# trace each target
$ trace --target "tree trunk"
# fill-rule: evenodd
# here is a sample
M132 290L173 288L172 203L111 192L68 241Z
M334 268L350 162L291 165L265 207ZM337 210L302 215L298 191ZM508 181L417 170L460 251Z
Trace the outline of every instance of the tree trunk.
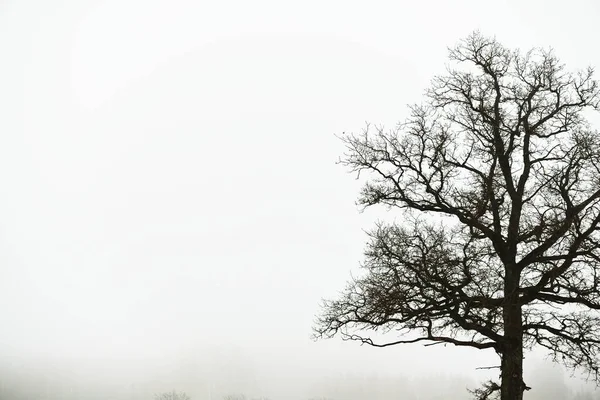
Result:
M519 275L513 275L507 268L505 282L505 295L506 303L503 310L504 332L505 342L502 349L501 372L501 400L522 400L525 387L523 379L523 344L522 311L517 290L519 283Z
M523 362L523 354L522 343L520 343L511 348L507 348L502 355L501 368L502 368L501 377L501 400L522 400L525 387L523 380L522 370Z

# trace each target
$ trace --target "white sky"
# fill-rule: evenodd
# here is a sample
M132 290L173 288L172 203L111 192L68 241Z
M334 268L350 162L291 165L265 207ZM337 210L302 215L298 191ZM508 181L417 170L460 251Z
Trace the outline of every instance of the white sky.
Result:
M388 1L160 1L156 0L30 1L0 0L0 354L93 360L121 359L125 364L217 348L242 353L260 370L283 375L306 371L389 370L410 374L464 370L466 375L495 357L474 351L414 346L380 351L334 340L314 344L308 337L320 298L335 295L361 260L366 230L381 211L359 214L354 204L359 184L335 162L343 149L333 134L361 129L366 121L391 125L406 117L406 103L418 102L432 75L443 71L447 48L476 28L512 47L552 46L571 69L600 64L596 40L600 35L600 7L596 1L495 1Z

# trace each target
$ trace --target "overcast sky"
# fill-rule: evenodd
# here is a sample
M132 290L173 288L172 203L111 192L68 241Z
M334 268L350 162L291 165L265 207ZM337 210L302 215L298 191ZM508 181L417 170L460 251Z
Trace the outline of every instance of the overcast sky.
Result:
M459 372L480 379L474 368L496 360L494 355L471 350L414 346L381 350L333 340L317 343L310 341L311 325L322 297L333 297L360 263L365 237L375 218L387 216L381 209L360 214L354 203L360 184L335 162L343 149L335 134L360 130L366 121L391 126L406 116L406 104L418 101L432 76L445 70L447 48L477 28L511 47L551 46L569 67L599 66L600 7L596 1L368 1L278 1L76 0L30 1L2 0L0 8L0 355L93 363L118 359L120 366L212 351L244 358L257 371L286 379L309 370L317 373L389 371L406 374Z

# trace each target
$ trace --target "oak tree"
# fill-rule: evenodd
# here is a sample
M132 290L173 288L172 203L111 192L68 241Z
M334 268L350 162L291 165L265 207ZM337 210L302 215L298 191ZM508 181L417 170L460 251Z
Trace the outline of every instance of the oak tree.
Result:
M401 223L381 222L370 232L361 275L351 280L338 298L326 301L315 325L316 338L337 336L378 347L420 342L442 343L495 351L500 357L500 382L489 382L474 393L480 398L522 399L527 387L523 380L523 352L540 345L567 367L581 367L599 380L600 323L600 135L588 122L593 111L599 111L600 89L591 68L571 73L550 50L536 48L525 53L502 46L498 41L475 32L449 51L450 65L445 74L434 78L422 104L411 106L408 119L393 129L367 127L361 133L340 135L347 149L340 162L365 180L357 202L364 207L383 205L400 212Z

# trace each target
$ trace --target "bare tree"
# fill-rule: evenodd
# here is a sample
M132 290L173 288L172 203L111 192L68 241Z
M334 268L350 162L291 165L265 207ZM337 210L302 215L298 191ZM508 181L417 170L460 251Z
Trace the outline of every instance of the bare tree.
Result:
M159 393L161 394L155 394L155 400L189 400L191 399L186 393L182 392L177 392L174 390L170 392Z
M401 211L402 223L379 223L369 236L361 276L352 280L338 299L326 301L315 325L315 338L336 336L378 347L417 342L440 343L494 350L500 356L501 383L488 383L475 394L483 398L498 396L503 400L521 400L527 387L523 380L523 353L536 345L545 347L555 359L570 367L584 367L594 379L599 380L600 310L600 135L587 123L586 112L599 110L600 91L591 68L573 73L566 70L551 50L535 49L524 54L504 47L494 39L475 32L448 52L452 63L446 75L435 77L422 105L411 106L409 119L392 130L366 128L362 133L341 135L348 150L340 162L355 173L369 175L357 201L364 207L383 205ZM376 340L370 330L384 339Z
M231 394L223 397L223 400L246 400L246 396L245 395L241 395Z

